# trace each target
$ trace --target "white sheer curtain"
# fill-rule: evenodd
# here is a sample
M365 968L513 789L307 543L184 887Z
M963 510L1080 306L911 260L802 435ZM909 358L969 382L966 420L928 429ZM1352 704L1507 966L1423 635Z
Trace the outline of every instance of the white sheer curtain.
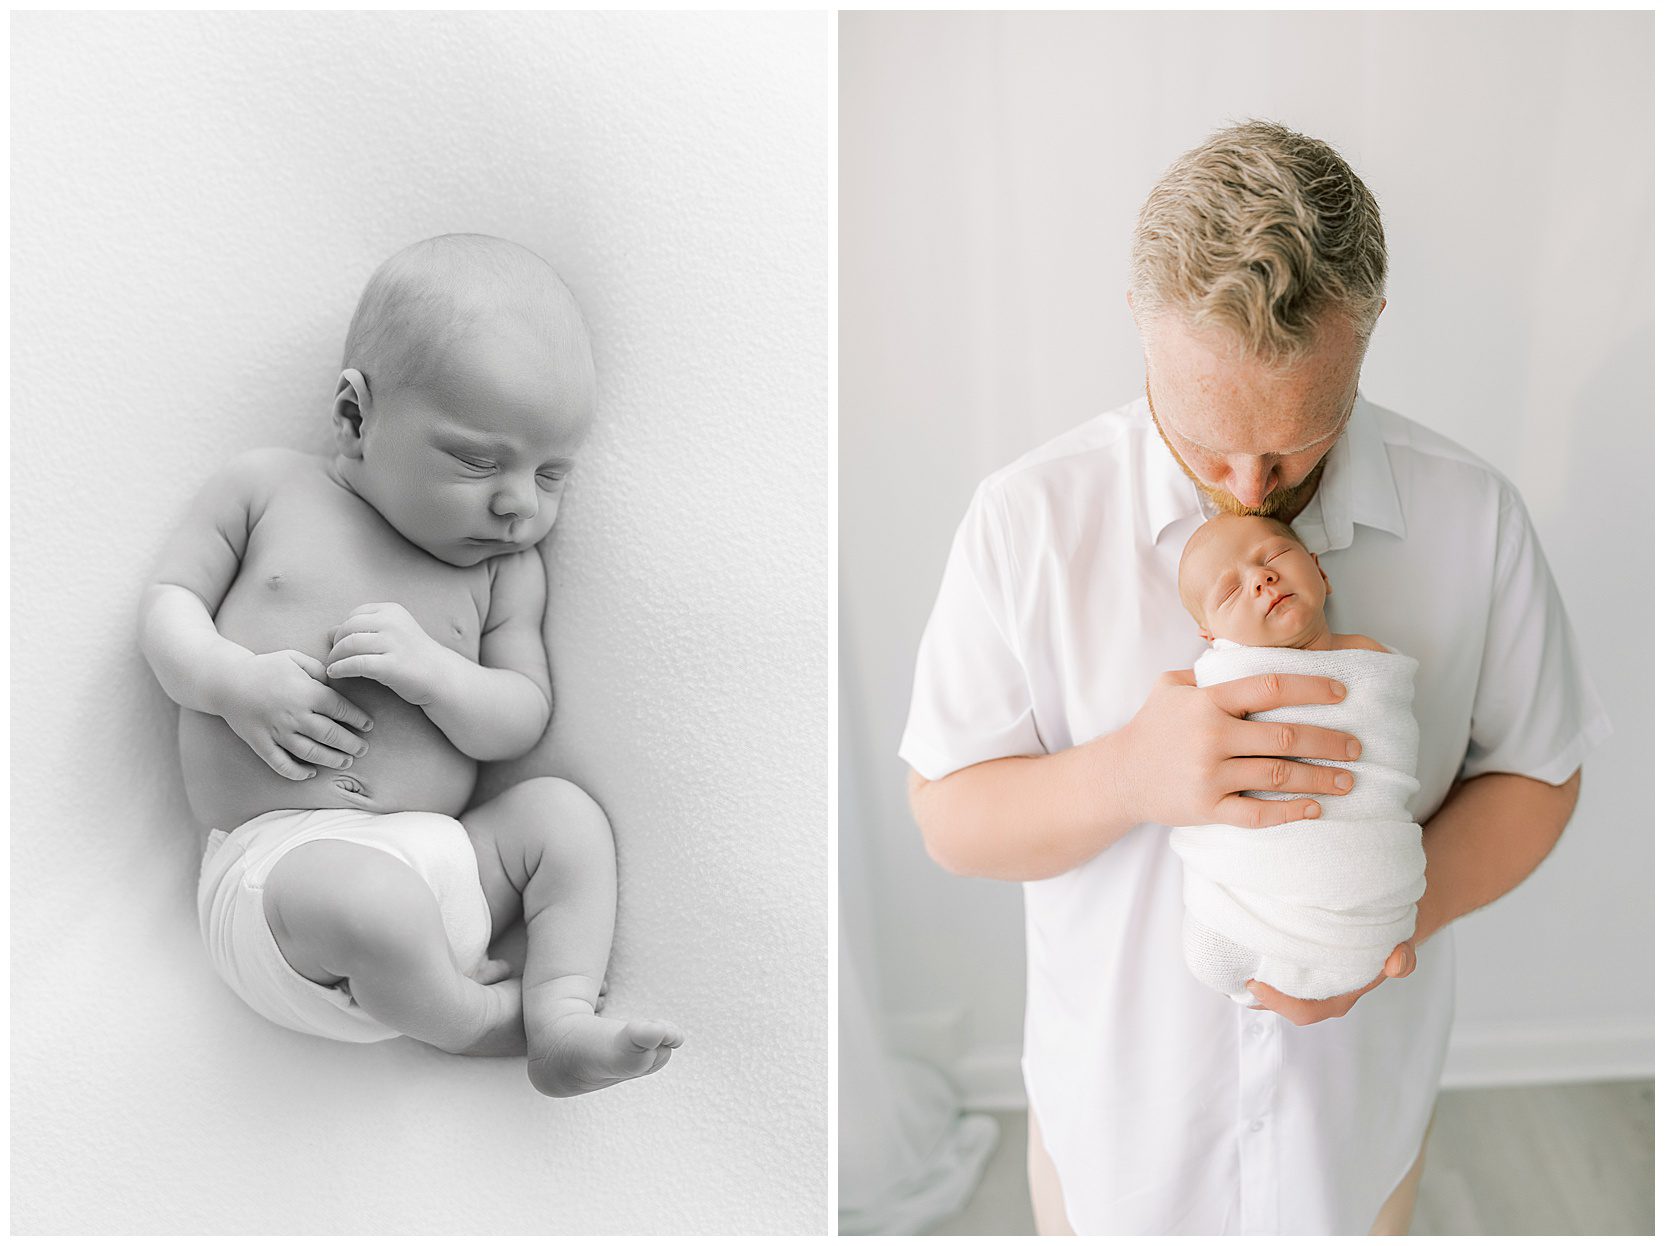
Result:
M996 1144L999 1130L990 1117L962 1114L958 1092L938 1069L891 1052L874 1003L879 981L873 960L874 933L867 878L870 856L865 839L876 819L868 790L846 735L855 718L847 693L851 656L841 643L840 663L839 954L839 1230L846 1234L917 1234L964 1205Z

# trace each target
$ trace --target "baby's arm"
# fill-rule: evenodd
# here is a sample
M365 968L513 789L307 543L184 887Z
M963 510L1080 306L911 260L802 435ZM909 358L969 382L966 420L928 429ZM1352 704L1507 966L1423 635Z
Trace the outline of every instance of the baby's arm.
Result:
M264 450L241 454L205 485L164 550L142 600L140 622L141 648L166 693L182 707L222 717L277 774L303 780L313 773L295 759L338 767L365 751L363 743L341 724L368 730L370 718L324 684L322 666L309 656L291 651L257 655L219 635L213 620L238 572L252 529L275 478L287 467L289 452Z
M365 677L381 683L411 704L418 705L460 751L481 762L521 757L537 743L549 721L552 701L549 669L542 634L545 594L544 567L535 549L492 560L490 599L476 663L431 639L405 608L389 602L360 606L335 632L326 668L329 678Z

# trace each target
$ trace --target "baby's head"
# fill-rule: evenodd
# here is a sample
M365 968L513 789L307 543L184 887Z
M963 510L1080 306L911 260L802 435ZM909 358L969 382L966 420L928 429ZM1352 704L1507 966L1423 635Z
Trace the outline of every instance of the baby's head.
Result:
M587 332L572 294L551 267L533 252L499 238L467 234L436 237L407 247L383 263L371 277L351 322L333 407L338 469L343 479L408 540L444 562L466 567L537 543L552 528L565 479L592 422L595 377Z
M1289 526L1271 518L1221 515L1206 522L1190 537L1179 566L1179 587L1183 603L1199 625L1199 634L1204 640L1226 639L1242 645L1308 648L1328 641L1330 635L1323 608L1331 586L1315 555L1307 550Z

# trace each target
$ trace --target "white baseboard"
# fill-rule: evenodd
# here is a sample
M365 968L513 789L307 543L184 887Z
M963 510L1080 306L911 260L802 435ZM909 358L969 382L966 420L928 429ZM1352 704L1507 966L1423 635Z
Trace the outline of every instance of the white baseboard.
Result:
M1653 1078L1654 1071L1654 1039L1651 1024L1639 1023L1593 1026L1580 1028L1510 1029L1460 1028L1454 1032L1440 1086L1446 1089L1535 1085Z
M1472 1029L1455 1031L1441 1083L1442 1089L1544 1085L1653 1078L1654 1054L1652 1026L1642 1024L1532 1030ZM956 1040L966 1029L966 1017L958 1013L915 1017L895 1026L895 1033L909 1036L908 1053L930 1061L949 1074L962 1091L967 1109L985 1111L1024 1110L1027 1100L1022 1082L1019 1048L988 1045L966 1047Z

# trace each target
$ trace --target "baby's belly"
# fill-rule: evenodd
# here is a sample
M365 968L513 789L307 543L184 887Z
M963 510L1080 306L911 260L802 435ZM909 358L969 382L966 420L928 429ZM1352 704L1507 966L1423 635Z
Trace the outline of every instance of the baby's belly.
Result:
M278 809L355 808L373 812L430 811L456 816L465 808L476 781L477 764L457 750L423 712L372 681L355 680L330 681L332 686L370 715L375 727L363 735L369 751L344 770L318 765L313 779L295 781L278 776L218 717L182 709L179 730L180 753L187 793L193 813L207 827L229 830L258 815Z

